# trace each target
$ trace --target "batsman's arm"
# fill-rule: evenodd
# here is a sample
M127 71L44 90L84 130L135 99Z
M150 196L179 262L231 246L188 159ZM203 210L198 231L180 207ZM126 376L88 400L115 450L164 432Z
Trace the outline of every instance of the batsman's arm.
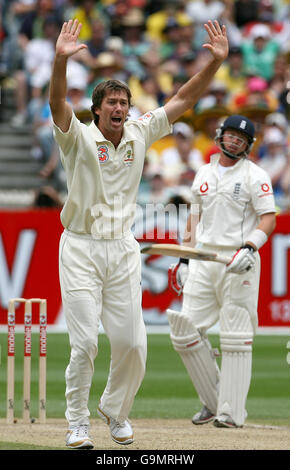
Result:
M181 295L184 286L188 275L188 268L189 260L181 257L177 263L170 265L168 272L168 283L169 287L179 295ZM199 221L199 214L192 209L196 206L191 206L191 210L187 220L187 225L184 233L182 245L188 247L193 248L195 245L195 235L196 227Z
M247 271L253 267L255 263L255 258L253 254L254 251L258 251L267 241L268 237L270 236L274 229L276 224L276 218L275 213L266 213L261 216L260 221L257 227L248 237L244 245L238 250L234 254L231 261L227 264L226 269L227 273L232 273L241 274Z
M255 250L259 250L264 244L275 228L276 224L276 213L267 213L262 215L261 215L259 223L255 230L251 233L246 241L246 245L252 246Z
M188 217L183 239L182 245L187 247L194 248L196 242L195 238L196 228L199 222L200 218L199 210L197 211L195 210L196 204L191 207L190 213Z

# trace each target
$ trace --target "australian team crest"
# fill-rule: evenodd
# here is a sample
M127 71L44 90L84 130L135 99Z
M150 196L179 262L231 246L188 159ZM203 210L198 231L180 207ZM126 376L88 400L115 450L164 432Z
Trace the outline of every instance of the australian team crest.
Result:
M131 166L133 163L134 159L134 155L132 149L128 149L124 157L124 164L127 166Z
M103 144L101 145L97 145L97 155L100 162L101 163L102 163L106 162L109 158L109 150L107 146Z

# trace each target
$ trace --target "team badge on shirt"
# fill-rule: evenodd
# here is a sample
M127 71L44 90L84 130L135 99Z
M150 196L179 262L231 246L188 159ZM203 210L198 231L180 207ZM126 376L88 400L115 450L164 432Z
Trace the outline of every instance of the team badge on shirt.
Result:
M132 149L128 149L124 157L124 164L127 166L131 166L133 163L134 159L134 155Z
M97 146L97 152L98 158L100 162L101 163L102 163L106 162L109 158L109 151L107 146L102 144Z
M239 199L240 195L241 187L241 183L237 182L239 183L235 183L233 194L233 198L236 200Z

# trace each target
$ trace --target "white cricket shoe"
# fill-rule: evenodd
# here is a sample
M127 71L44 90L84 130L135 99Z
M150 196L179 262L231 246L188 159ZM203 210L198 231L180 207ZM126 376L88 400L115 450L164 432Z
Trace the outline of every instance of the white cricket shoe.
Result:
M131 444L133 441L133 431L131 426L128 420L122 422L118 422L114 419L105 414L98 406L97 412L101 419L109 426L111 434L112 439L117 443L123 445Z
M215 427L234 428L238 428L243 426L238 426L230 416L226 414L221 414L215 418L214 423L213 423Z
M91 449L94 447L91 438L89 437L88 430L88 425L78 425L73 427L67 431L66 440L66 446L70 448L77 449Z
M215 417L215 416L206 406L202 406L204 407L192 417L192 423L196 425L204 424L209 422L213 420Z

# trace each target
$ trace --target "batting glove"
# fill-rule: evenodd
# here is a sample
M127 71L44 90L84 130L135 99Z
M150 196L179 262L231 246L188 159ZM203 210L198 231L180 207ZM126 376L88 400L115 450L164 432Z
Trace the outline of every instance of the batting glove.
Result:
M168 272L168 283L169 287L179 295L181 295L184 285L188 276L188 259L180 258L179 263L170 265Z
M231 273L241 274L244 273L249 270L254 266L255 262L254 251L255 251L253 247L249 245L245 245L245 246L240 248L233 256L229 264L226 265L226 272Z

